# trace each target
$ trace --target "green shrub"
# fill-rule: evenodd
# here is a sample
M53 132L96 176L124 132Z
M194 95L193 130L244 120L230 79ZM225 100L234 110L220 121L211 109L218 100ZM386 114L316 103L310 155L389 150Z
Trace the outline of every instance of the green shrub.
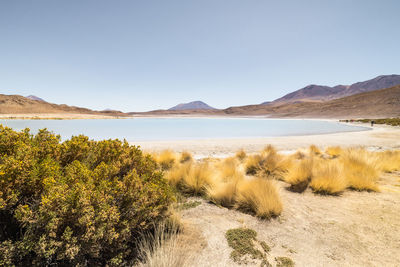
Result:
M0 265L78 265L82 266L93 265L121 265L132 264L136 257L138 240L146 231L151 231L155 223L164 219L169 205L173 200L173 193L150 156L144 156L138 148L117 140L93 141L84 136L76 136L67 141L61 143L60 137L42 129L35 135L30 134L29 129L19 132L0 126Z

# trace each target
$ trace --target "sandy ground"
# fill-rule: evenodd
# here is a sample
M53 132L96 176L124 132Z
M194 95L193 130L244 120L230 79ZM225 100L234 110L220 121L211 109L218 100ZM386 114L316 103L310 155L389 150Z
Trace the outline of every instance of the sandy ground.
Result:
M142 149L150 151L157 151L169 149L179 152L186 150L192 152L196 158L207 157L225 157L233 154L238 150L243 149L249 153L254 153L260 151L266 144L271 144L281 151L293 151L302 148L306 148L312 144L316 145L320 147L335 146L349 147L354 146L361 146L376 150L400 148L400 128L380 125L375 125L372 130L366 131L338 133L318 135L296 136L275 137L267 138L252 138L230 139L187 140L179 141L153 141L135 142L131 144L140 145Z
M324 196L313 194L309 189L301 194L288 191L284 182L277 182L284 207L284 211L280 217L269 221L261 220L249 215L234 210L218 207L203 200L200 206L184 211L182 215L184 219L204 236L190 246L198 247L205 239L207 244L190 266L239 266L232 261L229 256L231 251L224 236L227 230L244 226L255 230L258 234L258 239L266 242L272 248L267 260L275 267L274 258L283 256L291 258L297 266L400 266L400 177L400 173L383 174L380 182L382 191L378 193L347 191L342 196ZM253 262L247 266L259 266L260 262Z

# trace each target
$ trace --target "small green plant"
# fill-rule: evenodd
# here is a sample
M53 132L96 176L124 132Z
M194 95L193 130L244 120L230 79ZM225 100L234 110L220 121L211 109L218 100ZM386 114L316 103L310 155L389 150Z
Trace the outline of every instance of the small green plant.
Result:
M231 253L231 257L235 262L240 263L247 264L250 259L255 260L261 260L262 266L269 266L267 259L267 254L270 250L269 246L265 242L257 240L257 233L253 229L243 228L237 228L235 229L231 229L226 232L226 237L228 244L233 250Z
M296 265L294 263L293 260L287 257L276 257L275 260L277 262L276 267L292 267Z

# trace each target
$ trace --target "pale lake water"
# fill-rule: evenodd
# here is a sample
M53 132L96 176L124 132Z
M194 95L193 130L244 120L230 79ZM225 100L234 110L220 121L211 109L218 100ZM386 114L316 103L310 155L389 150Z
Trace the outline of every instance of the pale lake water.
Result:
M30 128L32 133L36 133L40 129L46 128L56 134L60 134L63 140L69 139L73 135L83 134L88 136L92 139L98 140L114 138L125 139L130 142L141 141L182 140L205 139L246 138L309 135L369 130L365 127L355 126L332 121L306 120L274 119L244 118L136 118L132 119L106 119L102 120L98 119L86 120L0 120L0 124L10 127L16 130L21 130L25 128Z

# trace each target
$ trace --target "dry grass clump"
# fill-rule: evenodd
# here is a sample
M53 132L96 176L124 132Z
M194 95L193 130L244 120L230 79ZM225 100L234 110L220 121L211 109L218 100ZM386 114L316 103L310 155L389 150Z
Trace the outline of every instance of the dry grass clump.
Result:
M235 155L235 157L239 159L241 161L243 161L247 156L246 152L242 149L238 151L237 151Z
M187 175L183 177L183 181L182 188L186 193L191 193L195 195L199 195L203 194L206 190L206 188L212 186L215 181L212 169L207 161L200 163L196 163L192 164Z
M305 158L295 162L284 177L285 182L291 184L290 190L297 192L302 192L307 188L310 181L311 181L313 168L313 158Z
M379 177L379 173L378 169L374 163L372 162L370 153L366 152L365 150L359 149L349 149L344 152L341 158L344 170L344 174L348 183L348 186L352 189L362 191L362 190L373 191L379 191L377 181Z
M191 153L187 151L183 151L180 156L180 163L184 163L190 161L194 160L193 159L193 157Z
M154 232L143 236L141 241L139 244L139 256L142 261L136 265L142 267L159 267L182 266L190 266L191 255L187 252L190 244L180 242L179 235L183 228L181 221L177 224L166 221L156 226Z
M298 160L302 159L306 157L306 154L303 152L305 151L300 150L296 151L293 155L292 153L291 157Z
M261 218L268 218L280 215L282 211L282 204L280 199L276 188L273 181L265 179L259 178L255 178L251 180L245 180L239 183L238 184L238 192L236 204L236 208L253 213L257 216Z
M253 155L248 157L245 163L246 174L250 175L254 175L266 177L272 177L276 178L281 179L284 173L287 171L291 164L291 157L285 157L281 155L276 152L275 148L269 145L259 154Z
M384 172L391 172L400 170L400 150L395 150L393 151L376 152L375 155L375 161L378 169Z
M311 145L309 148L309 152L310 156L318 156L322 154L321 150L316 146L315 145Z
M251 175L256 175L257 173L260 169L260 162L262 162L262 156L258 154L254 155L252 155L248 157L245 163L246 174Z
M237 197L237 193L238 185L239 181L231 181L227 182L221 182L215 183L211 186L207 187L207 194L210 200L216 204L219 205L226 207L233 207L235 203Z
M332 147L328 147L325 149L325 153L331 157L331 158L335 158L339 156L340 156L340 155L343 151L341 147L337 146L330 146Z
M238 183L244 179L244 174L238 169L239 163L237 157L233 158L228 158L224 160L216 166L217 172L214 183L211 186L207 187L207 194L211 201L217 204L227 207L232 207L235 202L237 194L237 187Z
M173 151L169 150L165 150L157 154L154 154L153 156L155 160L160 166L162 170L168 170L173 167L174 163L176 162L177 158L176 154Z
M313 172L313 176L311 181L310 186L316 194L317 193L324 194L337 195L344 191L347 187L347 183L342 166L338 160L322 160L316 164L314 164L315 168Z
M192 162L188 161L190 162L187 162L180 164L174 166L166 173L165 178L169 181L171 185L176 186L178 187L182 182L189 174L190 171L192 167Z

